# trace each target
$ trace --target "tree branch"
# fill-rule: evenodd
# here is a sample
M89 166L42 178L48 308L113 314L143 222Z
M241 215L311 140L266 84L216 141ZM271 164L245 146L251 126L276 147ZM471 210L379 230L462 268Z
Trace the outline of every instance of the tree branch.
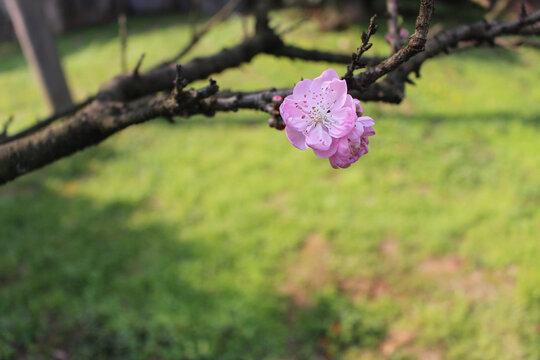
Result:
M160 67L169 65L174 64L184 57L206 34L215 24L222 22L227 19L234 10L239 4L243 0L230 0L217 12L199 29L194 31L193 35L190 41L186 46L170 59L163 62L158 66Z
M423 51L427 38L429 27L434 9L434 0L421 0L419 14L416 21L415 32L410 38L406 46L387 59L383 61L376 66L359 75L356 79L353 87L360 89L365 89L371 84L384 75L395 69L413 56Z
M280 57L287 57L293 59L301 59L311 61L321 61L342 64L349 64L351 61L351 55L312 49L305 49L294 46L284 44L283 46L267 50L266 53ZM380 57L363 57L360 62L363 67L368 66L374 66L385 58Z
M436 56L449 53L453 49L457 48L460 43L469 42L468 47L477 46L481 44L485 44L492 45L497 37L504 35L511 35L520 34L522 29L526 29L532 24L540 22L540 10L515 20L506 22L499 22L495 21L489 22L482 21L468 25L462 25L450 30L444 31L433 38L427 41L426 47L425 51L415 56L404 64L392 74L394 80L398 79L404 81L410 73L414 72L418 73L421 66L425 61Z
M100 142L124 128L159 117L188 116L199 114L210 116L219 111L236 111L240 109L252 109L276 114L275 95L283 98L291 93L293 89L270 89L252 92L220 91L215 82L199 90L184 90L189 83L251 60L256 55L262 53L305 59L348 63L341 54L304 49L283 44L282 40L268 26L268 20L264 11L257 15L257 30L255 34L230 49L224 49L212 55L193 59L179 69L175 66L156 67L144 73L135 72L118 76L104 85L94 99L78 112L60 122L46 121L11 137L9 141L0 146L0 185L17 177ZM415 32L406 46L385 60L376 62L369 70L351 78L350 94L359 100L399 103L404 97L405 84L411 72L417 72L424 61L444 53L466 41L473 46L493 43L495 37L536 32L535 27L540 21L540 11L521 17L517 20L506 22L482 22L461 26L441 33L426 42L427 31L433 10L433 1L422 0ZM389 74L383 81L376 82L383 74ZM163 91L167 93L154 95Z
M46 127L55 121L59 119L72 114L76 112L89 104L93 101L94 97L92 96L83 101L74 105L70 109L54 114L49 117L42 120L38 120L35 124L11 136L7 136L7 131L2 138L0 136L0 145L8 142L16 140L34 133L37 131Z

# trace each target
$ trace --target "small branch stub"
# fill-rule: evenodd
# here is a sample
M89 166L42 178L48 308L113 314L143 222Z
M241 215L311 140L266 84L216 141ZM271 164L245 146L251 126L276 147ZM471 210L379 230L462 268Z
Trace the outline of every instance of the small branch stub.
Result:
M14 116L10 116L6 121L3 126L2 132L0 134L0 139L8 138L7 137L8 129L9 127L12 123L14 119Z

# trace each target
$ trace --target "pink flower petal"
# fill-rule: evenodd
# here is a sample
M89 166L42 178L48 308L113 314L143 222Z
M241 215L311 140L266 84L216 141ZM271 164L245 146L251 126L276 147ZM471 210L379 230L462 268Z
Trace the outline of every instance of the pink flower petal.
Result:
M321 75L317 78L321 78L324 81L339 80L340 78L336 71L334 69L330 68L321 73Z
M370 117L366 116L362 116L357 119L357 122L359 122L365 127L372 126L376 125L375 124L374 120Z
M331 165L334 169L343 168L348 168L354 162L350 162L344 161L341 159L333 156L329 158L329 161Z
M313 80L309 79L306 79L301 81L296 84L293 90L293 97L298 100L302 100L304 99L304 95L309 96L309 92L311 84L312 84Z
M333 139L332 143L329 149L327 150L321 150L313 148L313 151L316 156L320 158L327 158L333 155L334 155L337 150L338 146L338 141L339 140Z
M333 80L329 82L324 84L323 83L323 88L326 94L323 100L327 108L333 109L337 109L343 107L346 102L348 97L347 90L347 85L345 80ZM324 89L324 85L326 88Z
M332 111L328 114L331 118L333 122L329 128L329 132L332 137L336 138L340 138L348 135L355 125L356 118L355 113L352 112L350 108L340 108L342 109Z
M335 80L339 81L339 77L336 71L332 69L327 69L319 76L313 79L312 83L310 85L310 90L316 94L320 93L322 87L325 82L333 81Z
M364 131L362 136L366 137L368 136L372 136L376 134L374 130L374 129L369 126L368 126L364 128Z
M288 96L283 102L280 107L280 113L286 125L294 128L298 131L304 131L308 124L306 120L306 116L300 105L298 101L291 99Z
M331 147L332 139L325 128L321 124L317 124L316 126L307 132L306 140L306 144L310 147L314 149L323 150L327 150Z
M297 148L301 150L306 150L307 148L305 136L302 132L297 131L291 127L287 126L286 125L285 132L287 136L287 137L292 144Z
M348 139L344 138L340 139L336 153L329 158L330 163L332 167L336 169L339 168L347 168L359 158L355 156L351 153Z

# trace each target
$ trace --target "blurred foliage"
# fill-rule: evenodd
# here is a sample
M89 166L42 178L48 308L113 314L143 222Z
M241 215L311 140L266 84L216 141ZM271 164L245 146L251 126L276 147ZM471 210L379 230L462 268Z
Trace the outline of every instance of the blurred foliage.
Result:
M407 100L399 106L369 103L363 107L378 122L370 153L348 170L336 171L312 154L293 149L283 133L267 128L264 114L247 111L181 120L175 127L160 120L126 130L103 143L0 188L0 358L147 359L427 359L538 359L540 355L540 242L540 189L539 97L540 54L527 48L516 54L500 49L477 49L426 63L417 87L409 87ZM119 71L119 46L113 24L65 35L58 40L75 97L81 99L97 90L98 85ZM16 45L0 44L0 116L16 114L15 131L45 112L39 93ZM330 65L259 56L251 63L215 76L222 88L249 89L290 86L303 77L314 77ZM133 65L143 51L147 56L143 68L172 54L189 39L189 27L176 17L130 20L129 59ZM304 46L349 52L357 46L361 26L338 33L320 33L310 21L286 39ZM210 53L243 37L241 19L235 18L213 29L201 42L192 56ZM278 13L272 23L283 26L296 22L299 12ZM382 30L375 40L372 53L388 53ZM294 302L294 290L306 296L305 303ZM305 250L314 237L321 246Z

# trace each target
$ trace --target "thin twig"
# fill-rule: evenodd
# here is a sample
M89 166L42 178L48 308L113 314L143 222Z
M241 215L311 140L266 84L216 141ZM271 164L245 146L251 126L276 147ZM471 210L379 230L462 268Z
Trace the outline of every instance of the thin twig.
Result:
M124 73L127 71L127 43L128 39L127 24L127 20L126 15L122 13L118 17L118 27L120 43L120 52L121 72Z
M397 5L396 0L387 0L386 3L388 14L388 22L389 42L393 53L397 52L401 46L401 41L400 30L398 22L398 9Z
M140 56L138 61L132 72L132 76L137 77L135 76L139 76L139 71L143 61L145 57L145 53L142 53Z
M0 134L0 139L6 138L7 136L8 129L12 122L13 122L14 118L14 117L12 114L6 121L3 126L3 129L1 133Z
M179 52L170 59L160 64L159 66L166 66L177 62L185 56L201 39L215 24L222 22L228 18L241 1L242 0L231 0L216 13L203 25L198 29L194 29L192 37L189 43Z
M378 29L378 25L376 23L377 16L376 14L371 17L367 32L362 32L361 39L362 39L362 43L355 53L352 53L351 57L352 57L350 65L347 67L347 71L343 78L349 81L353 76L354 71L361 68L365 66L361 61L362 55L372 47L372 43L369 42L372 35L374 35Z
M301 19L290 25L286 27L277 33L278 36L283 36L294 31L303 25L307 20L307 18L301 18Z

